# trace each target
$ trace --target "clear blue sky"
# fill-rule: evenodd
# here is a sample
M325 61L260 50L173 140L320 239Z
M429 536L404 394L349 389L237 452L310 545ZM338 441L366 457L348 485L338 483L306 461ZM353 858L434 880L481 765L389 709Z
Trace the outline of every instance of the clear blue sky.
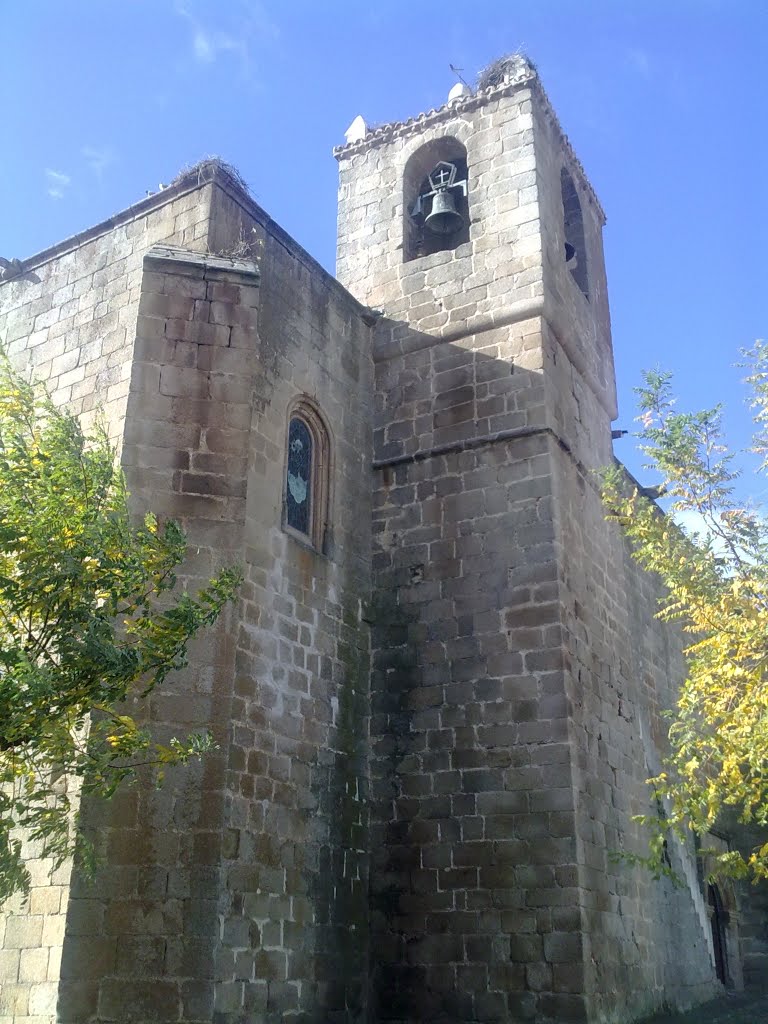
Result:
M602 0L447 0L443 3L276 0L34 0L1 0L3 134L0 146L0 256L23 258L122 209L203 156L217 154L240 169L261 205L330 270L334 270L336 165L330 151L358 112L370 123L405 118L443 103L454 80L447 64L462 67L469 82L493 58L521 47L536 62L551 100L608 214L605 240L620 397L620 426L633 427L633 390L642 368L658 364L675 371L683 405L696 407L725 400L736 441L749 432L735 363L739 348L766 334L768 257L768 4L763 0ZM639 465L627 438L618 451L634 469Z

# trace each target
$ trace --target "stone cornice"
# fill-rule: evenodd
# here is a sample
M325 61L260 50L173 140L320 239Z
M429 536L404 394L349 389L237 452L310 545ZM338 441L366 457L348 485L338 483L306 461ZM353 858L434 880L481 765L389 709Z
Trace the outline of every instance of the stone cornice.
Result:
M258 284L260 273L258 264L253 260L194 251L176 246L171 246L160 243L153 246L145 253L144 261L162 264L173 264L175 268L183 272L187 270L193 273L202 270L210 277L211 273L218 275L238 275L252 278L251 284Z

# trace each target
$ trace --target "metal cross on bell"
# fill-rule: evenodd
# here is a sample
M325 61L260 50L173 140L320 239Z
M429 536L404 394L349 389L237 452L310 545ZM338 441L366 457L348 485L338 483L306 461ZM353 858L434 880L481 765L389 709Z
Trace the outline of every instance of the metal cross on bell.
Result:
M455 194L459 190L466 198L467 192L467 184L466 180L456 182L457 167L453 164L441 160L427 177L431 188L419 195L410 214L415 218L422 214L426 199L431 199L430 210L424 220L424 225L433 233L441 235L453 234L464 225L464 218L457 208Z

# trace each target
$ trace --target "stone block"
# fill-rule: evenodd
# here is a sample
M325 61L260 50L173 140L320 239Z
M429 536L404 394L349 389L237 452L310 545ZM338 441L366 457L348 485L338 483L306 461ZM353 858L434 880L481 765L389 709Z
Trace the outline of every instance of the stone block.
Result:
M29 998L29 986L22 984L10 984L6 983L0 989L0 1017L7 1016L14 1022L20 1017L27 1015Z
M412 964L434 964L455 962L463 960L464 956L462 938L458 935L429 935L409 943L407 953L408 962Z
M238 304L219 301L213 301L210 305L210 323L253 329L257 328L257 318L256 309Z
M19 975L20 957L20 953L19 949L8 948L0 949L0 981L4 984L14 984L18 979Z
M228 346L231 341L231 328L228 326L197 321L191 321L176 319L169 319L164 321L165 325L165 336L170 339L189 342L201 345L211 345Z
M557 993L581 993L584 989L585 980L583 963L555 963L552 967L553 977L552 990Z
M58 986L54 981L43 984L33 984L29 991L29 1004L28 1011L30 1016L38 1016L45 1019L52 1018L56 1012L58 996Z
M219 1014L236 1013L241 1010L243 1003L243 994L244 984L241 982L224 982L216 985L215 992L215 1014Z
M18 978L19 982L41 983L46 981L47 977L49 951L47 947L24 949L21 953Z
M56 947L49 947L48 965L47 972L47 980L59 982L60 974L60 968L63 951L61 946Z
M183 297L195 300L205 300L208 296L208 290L211 284L202 278L186 275L182 276L169 274L151 275L151 280L149 274L145 271L143 285L144 292L151 292L156 290L153 283L156 277L162 282L161 289L164 293L177 297Z
M36 949L42 941L44 917L40 916L30 916L12 915L7 918L5 926L4 945L6 949Z
M113 972L116 962L116 939L108 937L74 936L65 944L61 968L61 976L63 980L72 980L99 979Z
M260 340L259 335L255 327L234 326L230 328L221 327L220 330L229 330L229 343L232 348L247 349L254 351L259 351L260 345Z
M212 1019L214 1000L214 988L211 983L197 980L186 980L181 983L182 1019L207 1021Z
M189 369L173 366L164 366L159 369L159 390L162 395L183 397L192 399L208 397L208 375L195 369ZM151 381L156 381L157 367L147 367L153 372ZM149 389L153 390L151 384Z
M44 917L41 937L41 941L44 946L51 947L59 946L63 943L66 924L66 918L64 914L59 914Z
M105 978L100 986L98 1007L100 1016L107 1020L118 1020L125 1023L142 1024L150 1020L174 1021L179 1020L182 1002L179 984L172 981L155 980L144 982L134 980L128 981Z
M543 960L544 949L542 935L521 935L510 935L510 953L509 958L513 963L540 964Z
M546 993L541 995L539 1004L543 1013L551 1020L573 1022L573 1024L586 1024L589 1018L585 999L582 995L566 994L550 994Z
M59 912L63 889L53 885L43 888L36 888L31 891L29 908L32 915L53 915Z

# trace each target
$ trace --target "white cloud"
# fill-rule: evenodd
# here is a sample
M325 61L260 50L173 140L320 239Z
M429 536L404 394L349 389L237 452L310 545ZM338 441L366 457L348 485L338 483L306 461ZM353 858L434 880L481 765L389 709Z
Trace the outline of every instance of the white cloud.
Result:
M52 169L46 169L45 174L49 181L53 184L64 186L68 186L71 182L71 177L68 175Z
M221 55L230 54L236 56L242 76L246 78L251 78L253 53L258 46L275 40L280 33L258 0L243 0L218 8L216 16L220 23L212 25L199 16L188 3L177 0L174 6L175 13L188 22L192 31L191 52L195 62L200 65L213 65Z
M101 148L90 146L84 146L81 150L81 154L85 158L86 162L97 178L101 179L103 173L107 166L114 162L115 158L114 152L110 148L106 147Z
M195 30L193 40L193 52L197 62L209 64L215 62L219 54L229 51L237 53L242 60L246 60L248 56L247 39L237 39L225 32L208 32L198 26Z
M64 173L50 168L46 168L44 173L48 184L47 193L51 198L59 200L64 198L65 191L71 183L71 177Z
M203 63L212 63L216 57L215 48L211 39L202 28L195 28L193 43L193 52L196 59Z

